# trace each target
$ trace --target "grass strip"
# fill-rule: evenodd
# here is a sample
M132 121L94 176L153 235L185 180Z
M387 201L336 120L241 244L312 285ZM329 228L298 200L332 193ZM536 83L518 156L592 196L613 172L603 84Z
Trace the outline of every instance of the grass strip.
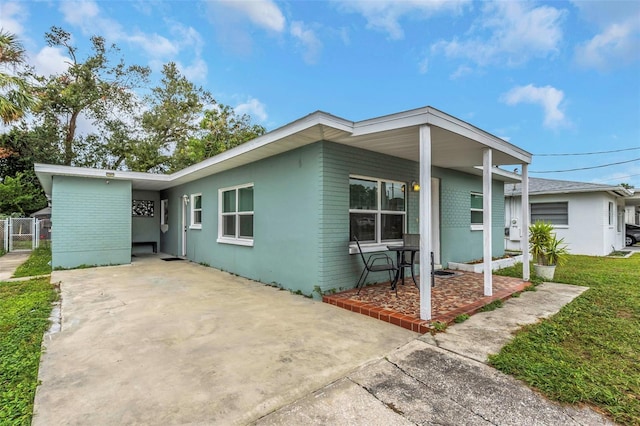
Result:
M33 250L29 258L21 265L17 268L14 274L14 277L27 277L51 274L51 250L48 245L39 247Z
M628 425L640 425L640 255L636 254L627 259L581 256L570 256L568 263L556 270L555 281L591 287L588 291L561 309L558 314L537 324L524 327L500 353L489 357L491 365L500 370L524 381L550 398L563 403L588 404L605 413L618 423ZM517 267L497 273L509 275L517 274Z
M53 301L57 299L57 293L49 282L49 278L40 278L19 282L0 282L0 425L30 425L37 381L43 334L47 330Z

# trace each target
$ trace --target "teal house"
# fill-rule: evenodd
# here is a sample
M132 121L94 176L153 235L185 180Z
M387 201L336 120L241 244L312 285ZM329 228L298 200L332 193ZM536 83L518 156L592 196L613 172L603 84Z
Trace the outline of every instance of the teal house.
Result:
M531 154L470 124L430 107L426 107L356 122L318 111L226 152L170 175L35 164L35 171L52 204L52 267L72 268L81 265L130 264L133 254L155 251L201 263L259 281L310 294L319 289L324 291L354 287L363 266L352 236L357 235L365 252L385 251L387 245L400 242L404 233L421 234L420 274L429 276L431 251L436 263L446 268L449 261L462 262L504 254L504 183L525 181ZM425 279L421 291L421 317L430 319L430 287ZM514 165L523 171L522 176L503 171L499 165ZM485 294L491 294L491 273L485 275ZM527 202L527 184L523 184L523 202Z

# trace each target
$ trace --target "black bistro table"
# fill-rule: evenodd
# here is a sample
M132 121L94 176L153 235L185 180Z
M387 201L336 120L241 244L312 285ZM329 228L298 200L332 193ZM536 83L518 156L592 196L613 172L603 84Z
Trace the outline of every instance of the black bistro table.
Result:
M399 279L402 279L402 283L404 286L405 273L404 271L406 267L411 267L411 276L415 285L418 286L415 277L414 266L416 253L420 250L420 246L406 245L390 245L386 248L390 251L396 251L397 260L396 264L398 268L392 284L391 289L395 291ZM406 261L405 253L410 252L410 261L408 264Z

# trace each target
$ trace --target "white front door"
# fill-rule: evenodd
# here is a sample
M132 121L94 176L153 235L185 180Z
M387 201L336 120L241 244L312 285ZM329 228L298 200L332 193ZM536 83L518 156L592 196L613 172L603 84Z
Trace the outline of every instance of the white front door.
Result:
M441 263L440 255L440 179L431 177L431 220L432 250L434 254L434 263L438 265Z
M186 257L187 245L187 236L188 216L187 218L188 212L188 200L189 202L188 196L182 196L182 229L181 248L180 252L182 257Z

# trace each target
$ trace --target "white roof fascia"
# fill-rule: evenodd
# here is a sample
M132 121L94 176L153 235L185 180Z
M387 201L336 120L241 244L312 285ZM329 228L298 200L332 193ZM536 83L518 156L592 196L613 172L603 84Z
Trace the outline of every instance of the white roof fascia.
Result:
M425 107L403 112L365 120L354 123L353 136L358 136L382 132L399 129L407 127L423 125L428 123L428 107Z
M198 171L214 165L222 163L231 159L311 128L318 125L326 126L349 133L353 132L353 122L323 112L317 111L302 118L241 145L196 164L169 175L101 169L83 168L68 166L41 164L33 164L36 175L40 174L47 176L49 180L51 175L63 175L79 177L102 178L161 182L171 186L178 181ZM45 191L50 192L50 182L46 182Z
M428 124L436 126L479 142L490 148L507 154L522 161L522 163L530 164L532 160L532 154L502 139L488 133L472 125L447 114L431 107L428 107Z
M78 167L58 165L54 165L35 163L34 166L35 173L45 173L55 175L60 175L78 177L107 178L110 179L135 180L144 180L162 182L166 182L170 181L170 175L154 174L143 172L137 172L103 169L84 168Z
M502 169L499 167L494 166L492 169L492 174L501 178L507 183L513 183L522 181L522 176L518 174ZM483 171L483 166L474 166L474 168L481 172Z
M170 175L172 181L181 178L205 168L215 165L275 142L303 131L317 125L323 125L350 133L353 133L353 122L348 121L332 115L318 111L257 138L247 142L201 162L176 172Z
M158 174L153 174L142 172L134 172L103 169L84 168L59 165L54 165L35 163L34 170L45 191L45 194L50 195L52 188L52 176L56 175L61 176L92 178L98 178L114 180L118 180L139 181L167 183L171 181L170 176Z
M548 190L538 191L530 191L528 195L553 195L562 194L583 193L602 192L606 192L618 197L632 197L634 194L625 188L621 187L614 188L606 187L593 187L593 188L567 189ZM514 196L521 196L520 190L518 193L514 194Z

